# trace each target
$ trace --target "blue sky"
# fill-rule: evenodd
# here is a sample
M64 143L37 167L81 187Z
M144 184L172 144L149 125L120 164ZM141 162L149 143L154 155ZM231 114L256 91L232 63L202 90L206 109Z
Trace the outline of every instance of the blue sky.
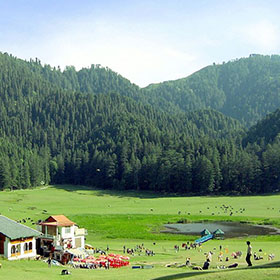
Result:
M37 57L44 63L56 66L74 65L78 69L95 64L107 66L138 85L143 86L153 83L185 77L207 65L247 56L252 53L271 54L280 54L280 1L274 0L177 0L143 0L139 1L117 0L11 0L0 0L0 51L10 53L20 58L27 59Z

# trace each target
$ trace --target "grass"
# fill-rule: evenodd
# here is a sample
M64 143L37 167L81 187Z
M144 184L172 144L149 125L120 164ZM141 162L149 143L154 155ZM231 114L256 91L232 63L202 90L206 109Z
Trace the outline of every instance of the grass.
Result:
M143 244L157 253L154 257L134 256L131 260L131 264L146 263L154 265L153 269L134 270L129 267L118 269L89 271L85 270L73 270L68 279L75 279L184 279L190 278L199 279L246 279L275 279L279 262L272 263L267 261L267 254L272 253L276 254L276 261L280 261L278 254L280 247L280 236L266 236L250 237L255 251L262 248L265 259L254 263L253 269L247 269L244 257L238 260L240 269L221 271L223 270L212 269L208 272L194 272L187 268L169 268L164 265L168 263L184 263L187 256L191 257L192 262L201 266L205 258L204 254L210 250L215 252L211 266L215 268L217 264L217 248L221 245L228 250L228 257L234 251L240 250L244 252L246 249L245 238L228 239L221 241L213 240L204 244L200 252L193 250L181 250L176 254L173 248L175 244L180 245L184 242L194 240L196 236L188 236L160 233L163 224L183 220L194 221L209 220L226 220L264 224L270 224L280 227L280 212L279 195L232 197L199 197L159 196L152 193L123 192L95 190L82 186L53 186L28 190L7 191L0 193L0 213L15 220L23 219L28 217L33 220L44 219L50 215L59 214L64 214L81 226L88 229L87 242L104 250L108 244L112 252L121 253L124 245L132 248L137 244ZM5 260L0 260L3 266L0 270L0 278L7 279L19 279L23 278L36 279L61 279L60 273L61 268L53 267L49 269L45 263L27 260L10 262ZM232 206L232 217L222 209L222 205ZM35 227L30 222L26 224Z

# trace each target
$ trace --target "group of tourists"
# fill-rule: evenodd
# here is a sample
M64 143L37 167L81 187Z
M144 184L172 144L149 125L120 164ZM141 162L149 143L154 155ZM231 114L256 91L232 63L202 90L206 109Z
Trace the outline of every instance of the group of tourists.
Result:
M185 265L188 267L192 267L193 270L208 270L212 261L213 252L211 251L208 252L204 254L206 259L202 266L198 266L196 265L192 266L190 257L188 257L187 256ZM249 267L253 266L252 265L251 259L253 255L254 256L254 260L258 260L263 259L263 257L259 255L259 257L256 253L252 254L252 247L250 241L246 241L247 246L246 261ZM233 263L226 266L224 265L219 265L216 267L220 269L231 268L236 268L238 265L237 261ZM238 252L234 252L231 256L235 259L239 258L243 255L241 251L236 251ZM222 246L220 246L220 252L218 256L218 261L223 261L223 257ZM228 255L225 259L225 261L229 262L229 258ZM271 255L275 255L271 254L267 256L270 258ZM184 247L187 247L187 244L185 244Z
M201 244L186 242L188 243L183 243L182 246L182 248L186 249L184 250L196 249L197 247L197 246L201 245Z
M137 244L134 248L127 248L124 244L123 249L123 253L126 253L133 256L136 255L142 255L140 254L145 253L146 256L154 256L155 254L154 250L149 249L144 246L144 243L143 243L140 245ZM157 243L153 243L154 245Z

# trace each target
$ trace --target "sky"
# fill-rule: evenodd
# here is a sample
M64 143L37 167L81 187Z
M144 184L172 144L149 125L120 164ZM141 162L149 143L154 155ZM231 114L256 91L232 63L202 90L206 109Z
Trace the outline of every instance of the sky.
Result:
M280 1L276 0L140 0L6 0L0 0L0 52L6 52L22 59L39 58L43 64L49 64L54 67L72 65L78 70L84 67L88 67L92 64L100 64L113 70L143 88L149 84L182 78L187 76L210 64L226 62L235 58L247 57L251 54L280 54Z

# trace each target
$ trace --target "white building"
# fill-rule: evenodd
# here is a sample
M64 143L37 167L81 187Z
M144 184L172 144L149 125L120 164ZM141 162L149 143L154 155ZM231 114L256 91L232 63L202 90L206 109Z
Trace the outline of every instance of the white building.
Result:
M36 238L42 234L39 231L35 230L10 219L4 216L0 215L0 255L4 256L10 260L26 258L34 257L37 255L36 250Z
M54 215L56 216L51 216L44 221L40 223L38 229L42 232L42 236L40 237L41 241L40 247L44 250L41 254L48 256L52 252L55 256L61 254L59 253L65 249L76 248L84 248L85 244L85 236L87 233L84 228L80 228L73 222L63 215Z

